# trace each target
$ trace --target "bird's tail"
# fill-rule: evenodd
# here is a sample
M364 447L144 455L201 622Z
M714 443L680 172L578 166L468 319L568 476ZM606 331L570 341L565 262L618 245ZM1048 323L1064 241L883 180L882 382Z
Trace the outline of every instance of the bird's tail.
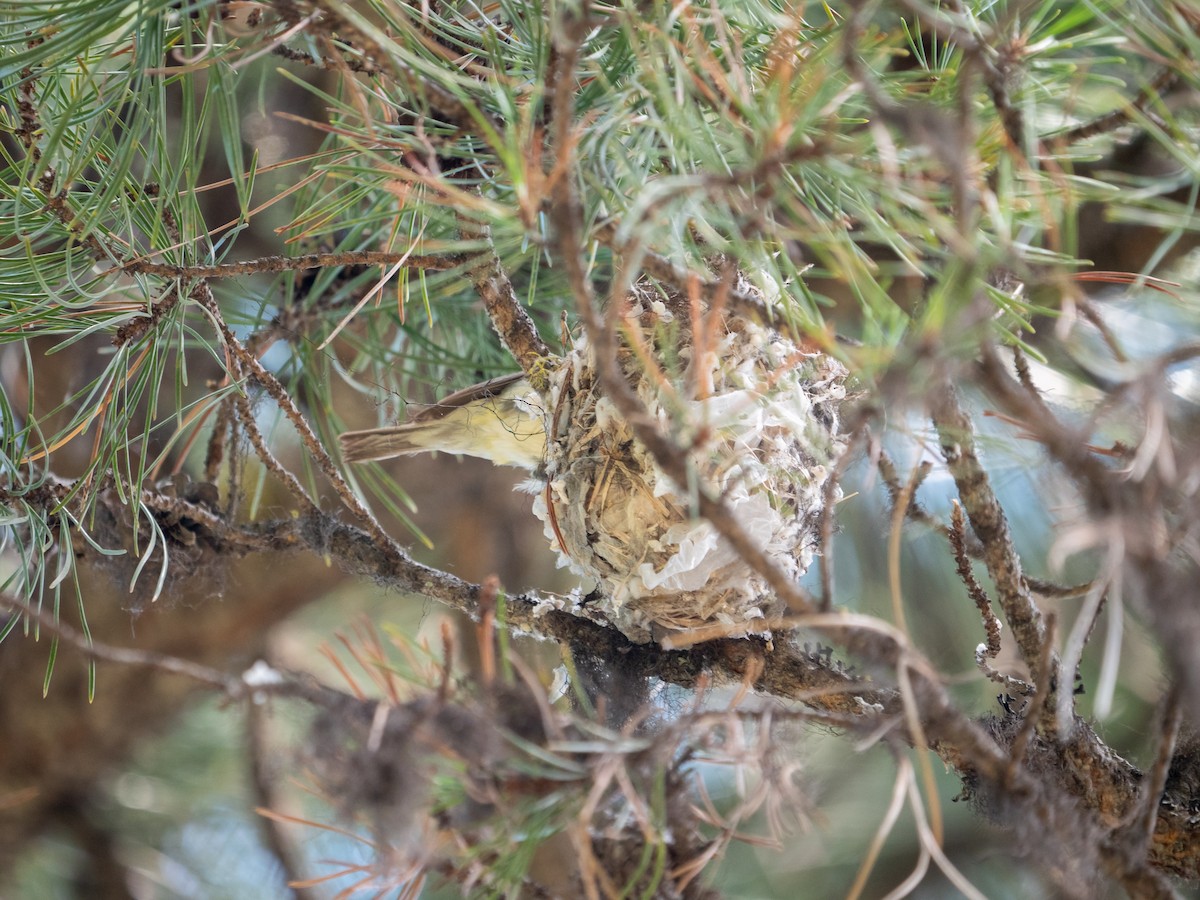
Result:
M387 459L393 457L425 452L429 447L414 440L415 433L421 430L420 426L402 425L344 433L339 436L343 458L349 462L358 462Z

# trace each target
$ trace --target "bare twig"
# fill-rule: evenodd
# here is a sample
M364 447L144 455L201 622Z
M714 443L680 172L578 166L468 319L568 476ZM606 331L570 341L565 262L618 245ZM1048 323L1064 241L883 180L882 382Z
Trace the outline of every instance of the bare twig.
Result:
M90 658L113 663L154 669L169 674L181 676L219 690L232 697L240 696L245 690L244 681L223 672L176 657L150 651L119 647L97 642L53 616L9 595L0 594L0 604L19 614L37 621L40 628L56 635L74 646Z
M1043 713L1046 709L1047 699L1054 691L1053 685L1055 676L1053 665L1053 652L1056 617L1051 613L1046 616L1047 638L1043 646L1037 669L1031 674L1037 689L1024 712L1024 719L1010 747L1010 759L1003 781L1004 785L1012 785L1018 768L1024 764L1029 741L1040 724L1053 725L1053 717L1043 720ZM1069 685L1064 689L1069 692ZM1065 687L1060 685L1060 691Z
M1092 582L1070 585L1061 585L1051 581L1025 574L1025 581L1030 590L1048 599L1062 599L1080 596L1090 590ZM876 455L877 467L894 505L902 489L894 462L888 454L880 448ZM951 531L913 498L908 507L908 516L911 521L924 525L952 541L954 537ZM974 534L969 532L961 535L963 552L972 559L982 560L984 556L984 545Z
M211 435L207 445L204 468L204 480L215 485L220 473L220 468L227 454L236 455L236 448L233 444L230 428L233 417L234 398L228 397L221 401Z
M260 461L287 489L301 504L305 511L311 514L319 509L317 504L303 487L298 478L279 461L272 453L258 427L248 399L240 390L234 400L239 420Z
M341 266L388 266L400 264L405 268L428 270L450 270L463 264L464 258L459 255L414 255L403 253L376 251L349 251L337 253L313 253L293 257L271 256L237 262L211 265L189 265L156 263L144 258L128 260L114 269L131 274L144 274L178 278L223 278L257 274Z
M1086 483L1094 493L1088 500L1097 505L1097 511L1109 514L1117 504L1108 470L1089 450L1085 432L1067 426L1060 422L1046 406L1036 391L1031 393L1008 374L994 346L989 343L982 347L979 367L982 384L1005 412L1021 423L1068 471L1073 477Z
M956 564L956 571L980 613L986 637L986 658L993 659L997 657L1001 649L1001 626L992 609L989 597L975 578L965 547L965 530L966 523L960 503L956 499L952 505L949 535L953 554Z
M937 388L932 398L932 418L939 435L944 457L958 488L962 502L975 533L984 547L983 560L996 587L1000 605L1011 628L1022 658L1031 671L1035 671L1046 637L1041 613L1031 595L1023 574L1021 562L1014 547L1006 516L991 488L989 479L976 454L972 421L959 404L956 389L946 380Z
M975 656L977 666L987 678L1022 695L1032 693L1033 687L1020 679L999 671L989 664L988 660L994 660L1001 652L1001 624L993 612L990 599L975 577L967 550L966 524L961 504L955 499L952 504L951 525L947 531L956 565L956 571L980 613L986 637L986 642L977 646Z
M634 645L614 629L580 618L559 600L531 595L508 597L505 620L511 629L569 643L601 659L619 659L631 677L655 677L690 689L713 677L724 683L739 684L755 671L754 690L775 696L794 699L850 721L892 722L901 716L902 703L897 693L860 681L781 638L770 651L752 639L715 640L683 652L668 652L654 645ZM481 587L414 561L394 545L384 547L368 533L321 513L237 528L215 521L227 546L249 549L304 549L334 559L350 572L364 575L403 592L419 593L476 617ZM805 617L804 623L855 647L878 663L905 665L929 744L944 761L986 784L1000 785L1009 757L983 731L954 708L927 663L922 663L899 633L871 617L833 614ZM1138 775L1127 763L1101 747L1086 723L1079 723L1067 745L1050 749L1087 766L1087 778L1066 780L1061 789L1077 796L1087 809L1127 808L1137 791ZM1198 854L1188 855L1179 847L1200 844L1196 823L1188 824L1186 809L1164 809L1164 835L1170 835L1169 845L1157 833L1149 855L1175 871ZM1029 815L1046 815L1040 804L1058 802L1053 784L1034 784L1026 774L1016 773L1013 794L1032 805ZM155 664L158 658L138 653L128 657L118 653L105 657L132 664ZM203 670L203 681L225 691L230 683L225 675ZM302 685L288 684L283 692L305 696ZM1030 739L1044 755L1048 750L1035 735ZM50 490L44 502L54 505L58 493Z
M911 763L905 756L896 755L897 769L893 785L891 799L869 846L864 854L854 881L847 893L847 900L856 900L861 896L885 842L901 813L907 793L907 786L912 772Z
M345 505L356 518L363 522L374 537L383 544L390 545L394 542L371 513L351 490L295 403L275 376L267 370L256 356L245 348L226 323L211 291L206 288L204 306L229 350L239 361L239 365L265 389L300 436L307 450L326 476Z
M898 502L904 488L895 466L895 462L887 451L880 448L877 453L876 465L894 507ZM952 538L950 531L941 521L931 514L912 495L906 509L906 515L909 520L930 528L948 539ZM983 545L974 534L965 534L964 539L964 549L972 558L981 559L984 551Z
M1026 582L1033 592L1047 599L1066 599L1080 596L1086 594L1092 589L1094 582L1090 581L1071 585L1063 585L1026 575Z
M1158 101L1163 93L1171 90L1181 80L1178 69L1164 68L1129 102L1110 112L1051 136L1048 140L1052 153L1057 155L1070 145L1117 130L1138 116L1150 116L1149 107Z
M1178 684L1173 684L1163 703L1162 719L1155 762L1149 773L1143 780L1139 802L1126 817L1125 835L1127 856L1130 860L1139 862L1144 860L1153 840L1160 807L1175 749L1183 716L1183 707L1181 693Z

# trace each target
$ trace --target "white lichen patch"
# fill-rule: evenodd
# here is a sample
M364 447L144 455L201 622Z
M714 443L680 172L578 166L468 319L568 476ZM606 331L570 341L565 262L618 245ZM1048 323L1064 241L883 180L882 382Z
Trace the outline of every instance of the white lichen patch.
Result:
M625 321L644 352L623 348L617 360L650 414L687 452L694 478L682 485L665 476L599 387L593 354L586 338L577 339L566 363L553 374L547 418L546 489L535 499L534 510L560 557L559 564L598 582L605 612L631 640L646 641L657 633L720 623L748 631L778 611L763 579L752 571L708 522L694 517L694 490L700 483L722 495L738 523L790 577L799 577L812 564L825 483L843 443L838 434L838 405L844 398L845 367L822 352L805 350L768 329L732 318L697 342L649 291ZM661 360L647 371L644 359Z

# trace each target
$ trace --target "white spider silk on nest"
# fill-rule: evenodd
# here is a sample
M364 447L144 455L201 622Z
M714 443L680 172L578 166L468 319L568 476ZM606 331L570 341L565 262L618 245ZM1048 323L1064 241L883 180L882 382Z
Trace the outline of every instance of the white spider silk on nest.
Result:
M664 474L601 391L589 343L582 337L552 377L547 417L547 487L533 503L561 565L598 581L605 611L629 638L643 643L659 633L718 623L729 625L733 633L764 630L763 619L781 611L765 585L709 523L692 515L695 484L720 492L740 527L793 579L806 572L816 549L825 482L844 443L838 434L837 406L844 397L845 367L824 353L804 350L772 331L744 321L730 319L706 338L707 348L698 354L690 335L646 289L626 321L666 372L648 373L635 353L623 347L618 361L649 412L678 445L687 448L695 483L681 486Z

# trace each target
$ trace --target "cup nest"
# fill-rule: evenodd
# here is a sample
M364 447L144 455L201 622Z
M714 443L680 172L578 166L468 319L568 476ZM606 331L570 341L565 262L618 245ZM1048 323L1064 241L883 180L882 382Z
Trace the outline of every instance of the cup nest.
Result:
M715 330L704 320L700 342L648 287L638 287L632 296L618 364L651 416L686 451L694 481L720 493L740 526L793 579L805 573L817 549L825 485L844 443L838 428L838 406L845 396L846 368L827 354L803 348L770 330L740 319L723 320ZM766 584L707 522L693 515L692 485L678 484L663 473L603 392L590 343L582 336L551 377L547 418L546 486L533 507L562 565L597 582L604 612L629 639L642 643L667 633L715 624L729 625L732 633L765 632L767 619L782 612Z

